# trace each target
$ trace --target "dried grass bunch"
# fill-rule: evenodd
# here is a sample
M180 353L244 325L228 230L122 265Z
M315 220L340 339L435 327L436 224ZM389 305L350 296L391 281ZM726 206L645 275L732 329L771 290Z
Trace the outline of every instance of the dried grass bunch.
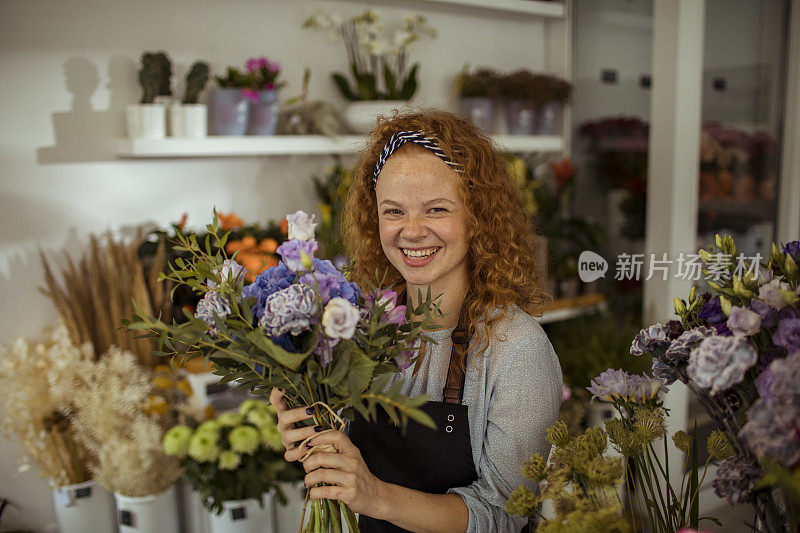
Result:
M75 394L76 413L73 421L81 440L98 459L98 464L92 471L94 479L110 490L132 498L160 494L174 484L180 475L178 460L165 454L162 448L162 440L165 430L174 420L174 410L147 414L144 410L154 393L155 385L149 372L138 364L133 354L113 347L96 362L86 365L88 378L84 387Z
M48 342L33 345L23 338L17 339L0 357L0 421L1 430L6 436L17 435L27 452L21 459L20 471L29 470L32 461L39 467L40 475L57 487L84 482L91 478L90 470L96 464L93 456L77 438L72 423L75 411L73 399L85 384L81 370L95 358L90 344L85 344L78 348L73 345L66 327L62 325L52 330Z
M153 348L150 340L132 337L120 328L121 319L132 316L134 312L132 300L149 313L160 313L166 317L170 309L169 287L157 281L158 273L166 268L166 256L165 243L161 242L146 277L137 253L138 245L142 239L140 234L133 245L123 243L108 233L102 241L96 236L91 236L89 251L76 263L66 250L62 250L66 265L60 272L63 282L59 282L44 253L40 252L45 275L45 287L40 290L51 299L67 329L73 344L79 346L87 342L93 343L95 355L104 354L113 346L134 353L141 365L151 368L159 362L150 352Z

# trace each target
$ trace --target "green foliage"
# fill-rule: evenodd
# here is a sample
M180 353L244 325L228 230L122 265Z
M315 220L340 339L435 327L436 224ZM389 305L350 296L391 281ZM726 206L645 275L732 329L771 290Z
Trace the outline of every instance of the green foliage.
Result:
M337 156L333 167L322 176L314 176L313 179L318 202L318 206L321 214L321 221L316 233L321 249L322 255L332 258L344 253L341 218L348 189L353 179L353 172L342 166L340 160Z
M140 103L144 104L153 103L156 96L168 96L172 94L170 89L171 71L171 63L165 52L161 51L159 52L144 52L141 57L141 67L139 73L139 80L143 93Z
M207 63L199 61L192 65L186 79L186 88L184 97L182 102L185 104L198 104L199 95L205 87L209 78L209 68Z

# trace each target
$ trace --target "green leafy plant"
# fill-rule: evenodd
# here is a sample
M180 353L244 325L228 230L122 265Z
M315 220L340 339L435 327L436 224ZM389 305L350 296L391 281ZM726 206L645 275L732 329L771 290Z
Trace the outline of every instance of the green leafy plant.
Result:
M410 100L416 92L418 63L408 66L408 54L410 45L424 37L436 37L436 30L428 25L427 19L421 15L408 15L390 40L381 36L380 16L374 11L367 9L360 15L348 18L342 22L336 17L321 11L305 21L303 27L323 30L341 37L347 52L352 82L343 73L332 73L332 79L343 96L350 101L367 100Z
M191 67L189 72L186 77L186 87L184 97L181 103L188 104L198 104L199 95L205 87L209 78L209 67L207 63L200 61L196 61Z
M280 493L279 481L291 481L302 479L303 473L295 464L286 462L283 458L284 450L276 424L275 410L265 402L252 399L242 403L237 413L223 413L215 419L198 424L194 422L173 427L164 436L163 447L166 454L180 459L183 476L200 495L205 506L220 515L225 501L256 498L263 507L261 495L273 488ZM285 495L280 494L279 499L285 500Z
M341 215L348 188L353 179L353 172L345 168L337 157L334 165L322 176L313 177L321 217L321 221L318 231L318 238L325 256L336 258L344 253L341 229Z

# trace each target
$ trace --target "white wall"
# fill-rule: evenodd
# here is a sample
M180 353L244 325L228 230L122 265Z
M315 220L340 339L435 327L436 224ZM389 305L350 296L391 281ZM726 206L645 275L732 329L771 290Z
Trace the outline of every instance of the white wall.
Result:
M327 42L322 34L300 28L304 19L321 7L348 15L362 11L366 2L245 0L190 0L84 1L4 0L0 6L0 302L0 346L19 336L36 338L43 327L57 319L49 301L36 291L43 279L36 249L54 252L65 246L76 254L82 253L88 235L152 220L164 226L187 212L194 228L209 222L212 205L224 212L234 210L248 222L276 219L299 208L314 210L315 202L310 177L331 162L327 157L226 158L142 161L116 160L113 142L124 132L124 105L137 101L136 63L142 51L165 49L172 58L177 80L195 59L206 59L217 73L229 65L242 66L247 58L264 54L284 64L285 98L297 94L304 65L312 68L311 97L343 102L328 80L329 72L347 68L342 44ZM542 68L545 33L540 19L416 2L410 6L427 15L440 34L438 40L420 42L413 59L422 60L419 102L438 106L447 103L451 81L464 62L507 70L519 67ZM0 445L0 496L12 498L19 507L7 507L2 527L47 530L55 521L47 486L32 471L15 478L17 445L3 441ZM402 16L407 12L380 1L378 8L386 15Z

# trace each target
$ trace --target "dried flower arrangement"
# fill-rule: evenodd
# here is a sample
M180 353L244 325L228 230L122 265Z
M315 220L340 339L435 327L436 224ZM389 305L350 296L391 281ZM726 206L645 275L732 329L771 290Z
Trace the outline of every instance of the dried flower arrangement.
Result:
M169 406L165 409L154 408L154 404L161 404L155 396L159 387L147 370L139 365L134 355L114 347L97 361L82 363L80 370L87 378L86 384L74 394L75 413L74 423L79 439L99 460L91 469L94 479L108 490L130 497L139 497L160 494L174 484L180 476L178 460L163 453L162 440L166 429L175 423L181 404Z
M460 98L470 98L481 97L492 98L498 95L498 87L500 76L494 69L484 67L477 70L473 73L469 72L466 66L456 79L455 87Z
M95 464L95 458L76 437L72 422L74 415L73 397L85 381L80 369L94 358L90 344L86 344L78 348L72 344L65 326L61 325L51 331L48 342L34 345L19 337L0 358L0 383L3 393L0 397L0 425L7 438L13 435L20 439L27 453L21 459L20 471L30 470L32 462L38 467L41 476L57 487L85 482L91 478L90 470Z
M526 69L519 70L500 76L498 83L499 94L505 99L512 100L532 101L538 104L544 104L551 101L564 102L568 100L572 88L570 83L551 75L534 73Z
M45 288L40 289L53 303L68 331L73 345L80 346L87 342L92 344L96 356L106 353L113 345L135 354L140 365L152 368L158 360L149 354L154 345L148 340L134 337L118 329L122 318L129 316L134 310L131 302L135 300L139 305L163 316L171 306L168 294L169 288L157 282L158 273L165 267L166 254L163 246L159 246L153 259L153 267L146 279L135 248L117 240L109 232L103 242L97 236L91 236L89 251L76 263L65 249L63 253L67 266L60 271L63 282L59 282L44 253L40 253L45 275Z

